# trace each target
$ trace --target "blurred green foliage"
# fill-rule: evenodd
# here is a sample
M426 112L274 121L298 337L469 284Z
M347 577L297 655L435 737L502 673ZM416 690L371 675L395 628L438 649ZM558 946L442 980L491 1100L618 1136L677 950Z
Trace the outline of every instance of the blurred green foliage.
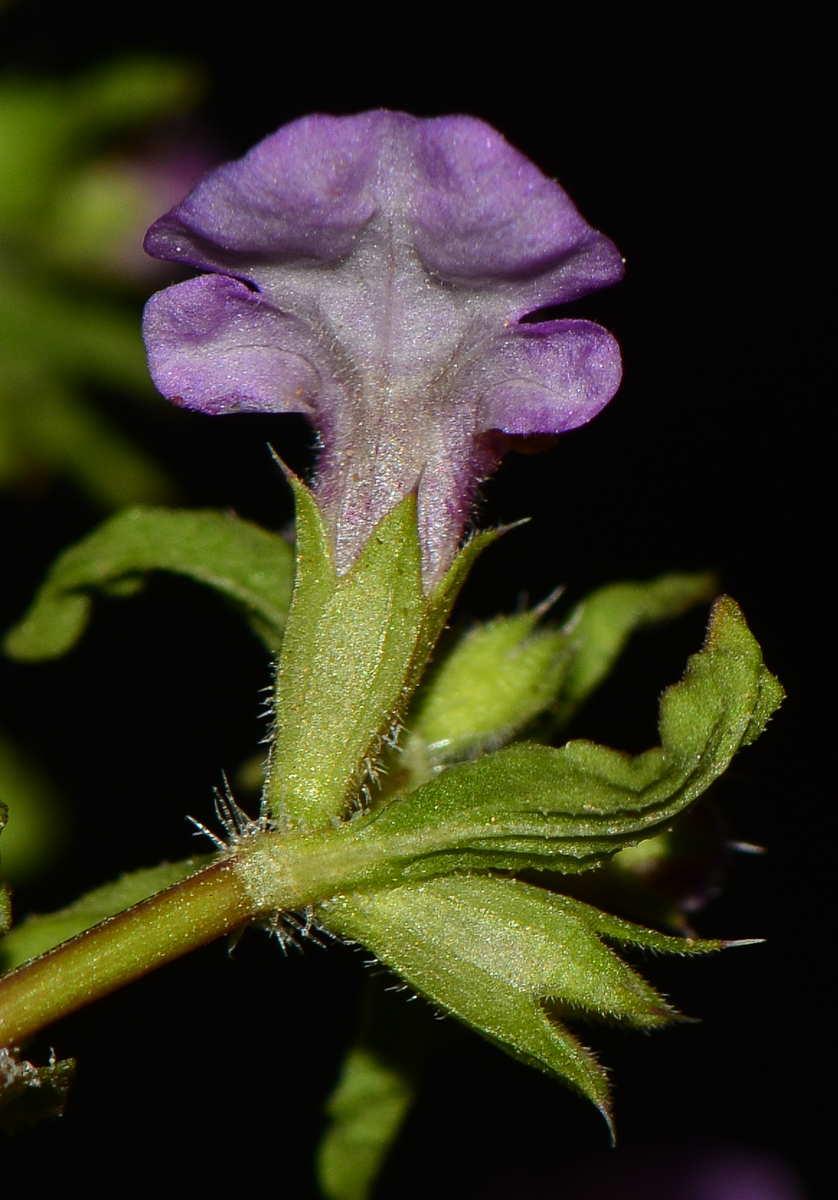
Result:
M34 486L56 474L70 480L98 505L106 507L171 497L173 488L160 468L110 421L102 402L118 396L151 397L138 319L138 285L143 282L140 246L145 225L171 203L159 164L117 157L126 142L193 108L200 93L200 82L193 70L170 60L142 58L104 65L70 80L0 77L0 486ZM190 166L187 161L180 191L188 191Z
M67 834L69 819L54 786L38 763L0 733L0 798L9 809L9 818L3 834L2 847L2 875L4 880L16 884L37 876L51 865Z

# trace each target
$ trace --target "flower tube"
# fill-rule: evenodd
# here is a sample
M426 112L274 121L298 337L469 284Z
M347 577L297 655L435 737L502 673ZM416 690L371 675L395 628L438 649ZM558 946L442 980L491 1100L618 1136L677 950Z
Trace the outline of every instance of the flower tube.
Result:
M505 435L556 435L587 422L611 399L621 380L619 349L611 335L592 322L574 319L521 322L523 317L619 281L624 265L613 243L585 223L564 191L485 123L465 115L426 120L384 110L346 117L310 116L283 127L240 159L210 172L183 202L152 226L145 242L150 254L209 272L153 296L146 309L145 334L152 376L162 393L180 405L209 413L300 412L312 422L322 445L313 486L340 573L352 566L377 523L407 494L416 489L425 584L437 582L453 559L472 509L477 485L497 466Z

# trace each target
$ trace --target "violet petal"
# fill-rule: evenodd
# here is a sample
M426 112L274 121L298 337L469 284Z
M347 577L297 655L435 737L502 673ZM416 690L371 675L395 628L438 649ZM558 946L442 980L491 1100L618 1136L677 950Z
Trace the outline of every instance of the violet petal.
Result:
M558 433L589 420L608 400L619 384L619 354L611 335L584 321L517 324L522 316L619 280L623 264L613 243L587 225L565 193L485 123L467 116L420 120L402 113L378 111L347 117L310 116L281 129L239 160L209 173L184 202L152 226L145 243L150 253L216 273L154 297L148 306L145 329L153 378L167 397L211 413L242 411L305 412L323 443L315 486L341 571L351 565L376 524L410 489L418 488L426 577L430 584L450 562L469 516L477 484L499 459L484 435L494 428L509 433Z
M468 377L468 386L479 390L481 396L480 411L483 428L516 435L562 433L582 425L599 413L617 391L621 378L621 359L617 341L600 326L581 320L558 320L514 327L504 339L498 339L492 351Z
M151 298L144 313L144 331L152 376L162 393L177 404L212 414L239 412L299 412L313 418L316 411L315 398L319 389L319 375L311 359L311 346L307 331L298 318L278 311L241 282L228 276L206 275L169 288Z

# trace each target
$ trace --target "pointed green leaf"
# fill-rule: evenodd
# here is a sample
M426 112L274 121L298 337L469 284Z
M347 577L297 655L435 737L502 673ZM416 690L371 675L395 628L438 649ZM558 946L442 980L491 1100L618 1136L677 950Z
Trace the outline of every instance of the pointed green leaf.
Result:
M409 771L414 787L427 779L438 766L502 746L550 707L562 723L603 679L631 633L640 626L662 620L712 596L713 576L705 575L668 575L647 583L623 583L599 590L577 607L561 628L536 628L552 600L526 613L504 616L471 628L455 645L423 685L408 721L410 731L400 769Z
M587 928L608 942L645 948L660 953L688 956L716 951L724 948L727 943L717 939L699 939L692 936L676 936L663 934L658 931L606 913L591 905L570 897L551 893L551 906L584 922Z
M525 743L443 771L435 780L390 803L358 826L356 838L373 844L384 839L404 878L425 876L432 868L454 870L545 868L576 872L598 864L623 846L633 844L661 830L724 771L738 748L752 741L783 696L778 683L763 666L761 653L734 601L724 596L714 605L704 650L691 658L683 681L663 694L660 710L661 746L633 757L584 741L572 741L560 749Z
M367 947L383 962L440 1010L453 1016L526 1063L556 1075L593 1101L609 1117L608 1081L592 1055L556 1020L550 1020L543 1006L540 987L561 947L552 948L538 929L534 934L505 907L506 896L497 892L507 881L483 877L452 876L387 890L343 896L322 907L322 917L328 928Z
M70 649L80 637L89 618L94 590L113 592L134 583L145 574L158 569L184 575L219 591L240 608L267 647L274 650L280 642L290 598L293 573L293 550L281 537L233 516L209 511L137 508L116 515L57 559L26 616L7 636L4 649L13 657L27 661L56 657Z
M422 676L436 644L448 620L455 602L471 568L485 549L504 533L504 529L484 531L472 537L460 551L446 574L428 597L427 608L414 658L412 673L408 681L408 690L411 695Z
M676 616L698 604L710 601L717 590L713 573L704 572L695 574L668 574L647 582L625 582L609 585L594 592L578 605L565 624L564 631L568 640L568 665L560 696L556 717L559 724L564 723L601 683L609 672L631 634L641 628Z
M648 1030L678 1020L678 1013L604 942L601 936L667 951L695 953L718 949L721 943L668 938L519 881L482 876L450 876L394 888L341 896L320 907L327 927L368 947L388 966L435 1005L453 1015L522 1060L559 1076L595 1103L610 1122L609 1092L606 1077L594 1058L563 1025L559 1014L596 1015Z

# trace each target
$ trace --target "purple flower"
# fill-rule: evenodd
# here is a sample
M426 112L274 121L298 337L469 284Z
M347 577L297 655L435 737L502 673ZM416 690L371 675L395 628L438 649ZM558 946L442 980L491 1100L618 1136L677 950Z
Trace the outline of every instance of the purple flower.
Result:
M310 116L283 127L239 160L211 171L185 200L151 227L145 243L150 254L212 272L154 295L146 309L145 332L153 381L168 399L205 412L299 412L311 419L322 444L315 485L339 571L349 568L378 521L411 489L417 489L426 582L434 582L450 563L469 517L477 485L499 462L503 442L497 435L558 434L587 422L610 400L620 383L618 344L603 328L581 319L520 323L526 315L620 280L623 263L613 243L587 225L564 192L488 125L465 115L424 120L387 110L346 117Z

